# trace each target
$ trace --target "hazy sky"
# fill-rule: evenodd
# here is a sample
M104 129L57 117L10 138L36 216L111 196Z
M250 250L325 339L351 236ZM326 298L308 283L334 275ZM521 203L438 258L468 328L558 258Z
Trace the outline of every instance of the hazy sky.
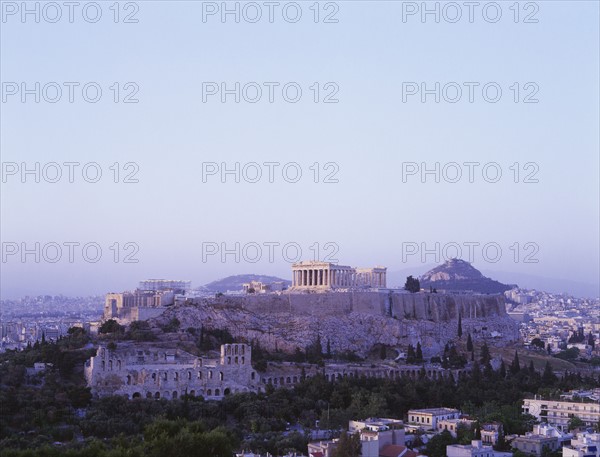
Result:
M439 23L434 13L421 17L422 2L288 2L273 6L271 23L268 3L226 3L228 9L240 8L239 23L233 13L221 18L222 2L120 2L117 24L113 2L81 3L70 21L68 5L28 2L28 8L41 11L21 17L21 2L2 2L1 42L2 262L2 298L41 293L89 294L133 288L141 278L189 278L196 286L227 275L252 272L291 277L289 263L299 245L304 260L314 257L317 243L320 259L338 249L333 258L352 266L386 265L390 271L424 267L455 253L456 244L467 261L471 245L474 266L487 272L499 271L538 276L599 284L599 3L576 1L507 2L481 2L471 15L466 4L427 2L428 9L439 8ZM233 170L237 161L241 173L221 176L222 164ZM423 165L434 171L437 162L441 174L420 175ZM33 170L38 162L40 183L34 173L22 176L23 167ZM276 162L272 183L266 163ZM216 248L238 253L207 255ZM75 162L73 183L66 163ZM95 248L102 248L102 257L94 264ZM231 92L221 99L222 82ZM98 169L103 173L98 183L92 182ZM425 258L411 251L431 250ZM263 175L256 181L255 162ZM63 256L55 262L58 244ZM57 167L63 175L55 184ZM139 182L125 183L127 175Z

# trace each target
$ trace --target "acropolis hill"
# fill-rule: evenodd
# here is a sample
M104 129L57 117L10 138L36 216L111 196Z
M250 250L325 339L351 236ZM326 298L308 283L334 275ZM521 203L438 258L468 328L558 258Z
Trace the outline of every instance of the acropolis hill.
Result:
M464 334L471 333L476 340L484 339L492 345L518 340L518 325L506 314L503 294L493 295L469 293L433 293L425 292L411 293L401 290L387 288L385 282L386 268L358 269L320 262L303 262L293 265L293 283L290 289L278 292L238 295L218 295L214 297L190 299L168 308L162 315L152 320L153 324L163 324L177 317L182 329L198 327L228 329L234 337L256 342L266 349L292 352L307 345L319 335L323 341L329 340L333 351L351 351L364 357L376 344L397 348L421 342L425 352L435 354L449 341L457 337L457 322L460 315Z

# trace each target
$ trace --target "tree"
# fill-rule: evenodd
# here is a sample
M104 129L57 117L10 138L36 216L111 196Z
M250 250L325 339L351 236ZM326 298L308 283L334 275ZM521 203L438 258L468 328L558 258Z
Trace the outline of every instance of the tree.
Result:
M415 363L416 359L416 355L414 347L412 344L409 344L407 352L407 357L406 359L407 363Z
M331 358L332 355L331 350L331 344L329 338L327 340L326 350L327 358Z
M462 326L462 316L459 312L458 323L458 328L457 333L459 338L461 338L463 333Z
M590 332L588 335L588 341L587 343L591 348L593 351L595 348L595 339L594 335Z
M512 362L510 366L510 371L512 374L516 374L519 373L520 369L521 369L518 354L518 353L515 349L515 355Z
M578 417L573 415L572 415L569 421L568 426L568 430L571 431L577 428L579 428L585 426L585 422Z
M532 338L531 345L533 346L543 350L545 347L545 345L543 341L539 338L534 338L533 340Z
M126 334L126 338L137 341L152 341L156 339L154 334L151 329L150 324L146 321L133 321L129 326ZM195 328L191 328L191 332L195 332ZM190 332L190 329L187 330Z
M111 333L121 333L124 331L124 327L119 324L118 323L115 319L109 319L102 324L97 332L106 334Z
M332 457L359 457L361 453L362 446L361 445L359 433L357 432L351 435L350 435L344 430L341 434L338 443L337 448L332 452Z
M412 293L415 293L420 291L420 283L418 279L413 277L412 275L411 275L407 277L404 289Z
M446 457L446 446L453 444L455 441L452 436L448 430L445 430L441 433L436 435L431 438L427 443L425 453L429 457Z
M380 359L382 360L386 359L387 353L385 346L382 345L380 349Z
M488 345L484 341L484 343L481 348L481 363L484 365L489 363L491 359L491 357Z
M506 366L504 360L501 360L501 364L499 370L499 374L502 380L506 378Z
M555 355L555 357L565 360L576 360L579 356L580 352L578 348L576 347L572 347L570 348L562 351Z
M472 352L473 352L474 349L472 340L471 335L469 332L468 334L466 346L467 351Z
M423 362L423 357L422 348L420 342L417 343L416 354L416 361L419 362Z
M161 327L164 332L167 333L171 333L176 332L179 330L180 326L180 321L175 317L173 317L169 322Z

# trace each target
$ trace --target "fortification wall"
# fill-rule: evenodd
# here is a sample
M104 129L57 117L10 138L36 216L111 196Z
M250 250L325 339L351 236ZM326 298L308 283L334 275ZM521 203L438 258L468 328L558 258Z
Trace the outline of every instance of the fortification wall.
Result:
M396 292L349 291L330 293L302 293L260 294L235 297L222 297L213 301L217 305L225 305L258 313L270 314L275 313L288 313L296 315L323 316L347 314L351 312L386 316L402 319L429 320L435 322L447 322L458 318L459 314L464 318L478 318L506 316L504 299L502 295L441 294L419 293L415 294Z

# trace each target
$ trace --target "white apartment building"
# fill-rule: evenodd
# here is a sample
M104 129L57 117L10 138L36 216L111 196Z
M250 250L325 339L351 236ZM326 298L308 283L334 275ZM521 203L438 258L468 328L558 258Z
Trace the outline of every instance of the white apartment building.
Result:
M470 445L461 445L457 444L453 445L449 445L446 447L447 451L446 453L447 457L495 457L495 453L492 446L484 446L481 441L477 440L473 440Z
M600 433L589 433L586 432L577 434L577 437L571 440L571 445L563 447L562 451L563 457L600 457Z
M567 426L572 417L577 417L583 421L586 425L591 426L596 425L600 420L600 402L578 402L550 400L544 400L537 396L533 399L525 399L522 408L523 412L535 416L537 420L545 421L549 424L563 428Z
M399 449L405 445L405 434L403 421L397 419L379 418L370 418L363 421L349 421L349 433L360 432L361 452L362 457L379 457L384 448L392 447ZM409 451L404 448L403 451ZM412 450L409 454L412 455Z

